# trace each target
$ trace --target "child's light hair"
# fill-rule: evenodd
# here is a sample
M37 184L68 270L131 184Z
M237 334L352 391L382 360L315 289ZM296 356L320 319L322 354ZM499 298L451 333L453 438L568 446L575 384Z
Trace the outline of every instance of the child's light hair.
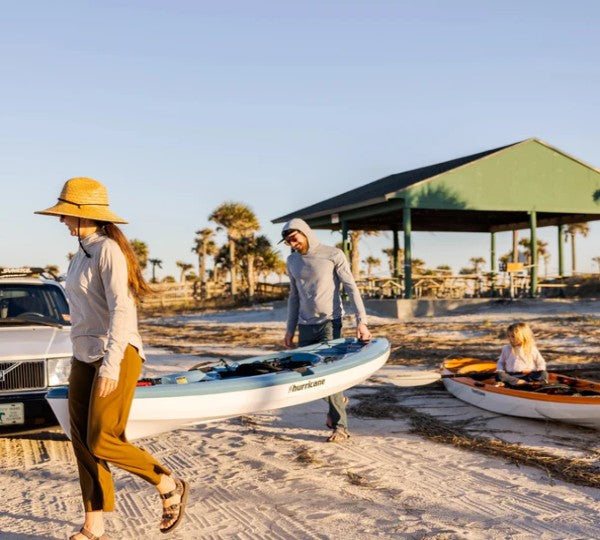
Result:
M506 332L508 338L513 339L521 350L521 354L526 358L523 359L530 359L532 350L535 344L534 336L531 328L526 322L520 322L509 325ZM517 351L514 351L515 347L513 345L513 354L517 355Z

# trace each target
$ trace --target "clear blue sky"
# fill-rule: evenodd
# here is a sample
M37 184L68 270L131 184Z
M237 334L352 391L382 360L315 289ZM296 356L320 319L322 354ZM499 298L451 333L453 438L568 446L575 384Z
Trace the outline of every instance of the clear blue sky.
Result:
M389 174L450 159L535 136L592 165L600 167L600 31L600 4L596 1L508 1L497 3L474 1L305 1L301 2L88 1L37 0L3 3L0 21L1 212L0 265L55 264L66 270L66 254L77 246L59 221L31 213L54 203L64 181L73 176L92 176L108 185L113 211L131 221L124 229L128 237L147 241L151 256L165 261L159 276L178 275L175 260L195 262L191 249L195 230L208 226L208 214L226 199L250 204L263 225L263 232L276 242L280 229L269 220ZM473 256L489 257L489 235L415 233L413 253L431 266L448 263L457 271ZM578 269L592 271L591 257L600 255L600 223L595 222L590 237L578 241ZM541 229L540 237L551 242L550 270L557 267L555 229ZM381 256L384 239L368 239L362 246L363 255ZM499 236L498 254L509 250L510 232ZM319 233L323 241L339 242L339 234Z

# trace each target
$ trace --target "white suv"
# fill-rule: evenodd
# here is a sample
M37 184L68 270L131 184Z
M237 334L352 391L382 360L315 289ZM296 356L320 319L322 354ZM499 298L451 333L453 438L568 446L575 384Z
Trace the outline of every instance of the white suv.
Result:
M0 432L20 427L57 423L45 399L49 387L67 385L72 355L69 308L63 288L55 278L40 268L0 268Z

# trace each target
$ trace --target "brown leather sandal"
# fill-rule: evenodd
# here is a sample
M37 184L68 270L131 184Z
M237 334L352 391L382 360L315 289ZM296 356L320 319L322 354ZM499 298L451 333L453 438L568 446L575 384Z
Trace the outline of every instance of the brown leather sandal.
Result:
M346 429L342 427L337 427L333 432L327 439L327 442L335 443L339 443L345 441L350 438L350 435Z
M101 536L97 536L95 535L90 531L84 527L82 527L79 532L79 534L81 534L90 540L109 540L109 538L105 533ZM71 536L70 536L69 540L76 540L76 534Z
M162 533L168 533L177 527L184 516L189 488L189 484L185 481L180 479L175 479L176 487L171 491L160 495L161 499L166 500L174 496L179 495L180 497L180 502L164 508L159 528ZM166 527L162 527L162 522L171 520L174 517L176 517L175 521Z

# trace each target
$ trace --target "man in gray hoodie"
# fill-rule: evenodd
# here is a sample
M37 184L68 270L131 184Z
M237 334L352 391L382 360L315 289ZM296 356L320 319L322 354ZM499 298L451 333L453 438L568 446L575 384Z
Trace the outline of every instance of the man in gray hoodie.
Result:
M367 319L365 309L346 257L342 251L337 248L324 245L319 242L306 222L299 218L295 218L285 224L282 231L282 240L293 249L287 260L287 268L290 281L290 293L288 303L287 327L284 341L286 348L293 348L295 331L298 326L298 346L305 346L327 340L339 338L341 334L343 309L340 291L340 283L344 287L356 316L356 337L363 341L368 341L372 338L367 326ZM340 442L348 438L346 407L347 398L340 392L327 398L329 405L329 412L327 416L327 426L334 430L327 440L331 442Z

